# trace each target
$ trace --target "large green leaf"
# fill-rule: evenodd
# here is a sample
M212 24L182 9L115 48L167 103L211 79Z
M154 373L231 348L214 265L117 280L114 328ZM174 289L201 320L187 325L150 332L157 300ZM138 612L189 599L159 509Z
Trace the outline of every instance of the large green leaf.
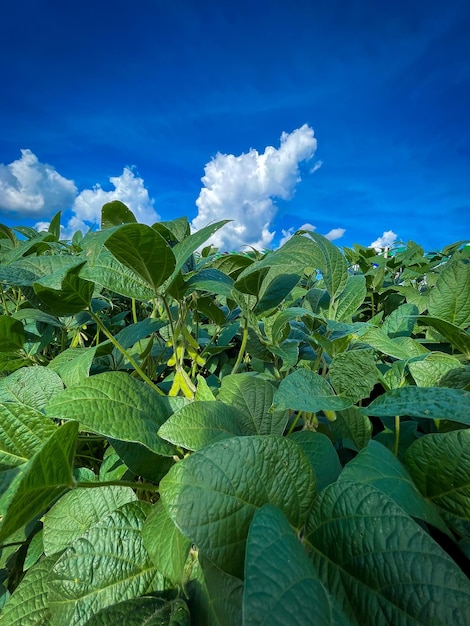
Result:
M329 371L331 383L337 392L346 396L354 402L367 398L378 381L378 372L375 361L373 349L363 349L361 350L352 350L340 353L335 356L331 362Z
M104 486L91 488L78 488L65 494L44 516L43 529L43 537L44 551L46 555L54 554L63 550L89 528L98 522L110 513L126 503L136 500L135 492L129 487L113 486Z
M308 459L300 447L291 440L274 435L230 438L217 442L198 451L175 465L161 482L160 491L163 503L177 527L196 544L200 552L230 574L241 577L243 570L243 553L249 525L256 509L267 503L275 504L283 510L294 527L299 529L305 520L315 495L315 478Z
M53 421L34 408L26 406L20 403L8 402L0 404L0 470L19 466L28 461L55 432L57 428Z
M372 486L345 480L329 486L318 497L309 520L307 542L311 550L311 558L322 579L347 614L362 626L376 626L380 624L396 624L411 625L447 624L466 626L470 612L470 581L438 544L391 499Z
M81 266L75 266L68 270L63 278L59 288L49 286L49 281L48 277L34 283L34 291L41 304L41 308L52 315L61 316L73 315L88 308L94 291L94 283L79 277Z
M7 315L0 315L0 351L4 351L7 352L17 350L23 347L25 340L25 334L24 327L21 321L15 319Z
M87 348L69 348L58 354L53 360L49 362L48 367L59 375L66 387L77 384L89 376L91 366L97 350L97 346L91 346Z
M177 528L160 500L154 506L143 526L142 533L144 544L156 568L160 572L174 584L184 584L185 566L191 545L191 541Z
M149 286L146 280L137 274L123 263L116 258L106 249L102 249L96 258L88 258L88 262L81 272L81 276L96 283L109 290L130 298L134 298L139 301L147 301L154 297L154 292Z
M241 423L242 416L238 409L218 401L195 401L184 406L176 412L160 427L158 434L165 440L189 450L197 450L217 440L243 434Z
M464 390L439 387L421 387L409 386L390 390L380 396L367 406L360 410L365 414L371 416L383 417L406 416L433 419L445 419L470 425L470 392Z
M39 514L55 500L69 489L74 487L75 483L72 472L76 440L78 432L78 422L69 422L58 428L54 433L27 463L21 468L22 474L8 508L0 530L0 541L2 541Z
M424 359L413 361L408 363L408 368L415 381L418 386L427 387L437 386L439 382L447 373L460 368L461 364L459 360L445 353L433 352L426 355Z
M171 274L175 268L176 260L171 247L159 233L150 227L143 224L124 224L115 231L106 240L104 245L119 261L128 267L139 276L155 291Z
M352 276L348 276L348 278L344 288L337 298L335 303L334 318L339 321L350 322L352 318L364 301L367 293L365 276L360 275L356 275Z
M63 384L59 376L54 371L43 366L37 366L35 367L28 367L17 370L8 376L0 380L0 402L19 402L39 410L42 409L49 400L63 389Z
M77 420L86 430L119 440L140 443L158 454L172 456L175 449L156 434L159 427L169 417L168 403L146 384L122 372L106 372L89 378L55 396L45 408L46 414L55 418Z
M442 509L458 517L470 520L470 430L466 429L451 432L435 434L428 434L414 442L408 449L405 459L406 465L417 487L426 498Z
M392 499L399 506L411 516L432 524L442 531L447 532L446 528L435 507L425 500L419 492L405 467L395 456L392 452L376 441L370 441L367 447L361 450L357 456L348 463L340 475L339 480L348 480L372 485Z
M48 582L48 577L57 558L57 556L43 558L35 565L31 567L11 597L0 615L0 626L48 626L51 622L51 616L49 607L48 596L49 591Z
M134 223L137 221L131 210L123 203L118 200L115 200L104 204L101 210L101 229L103 230L126 223Z
M196 273L187 281L186 285L189 290L198 290L205 291L230 298L232 297L232 291L234 282L232 278L220 270L212 268L206 268Z
M416 316L418 313L418 307L413 304L402 304L395 309L387 316L382 325L382 330L386 332L389 337L393 339L397 337L404 336L408 337L412 334L416 320Z
M138 501L125 504L98 522L72 543L55 564L49 582L49 601L54 623L70 626L82 626L95 614L102 609L122 601L138 597L150 591L156 572L150 561L142 540L141 529L150 507L148 503Z
M274 407L278 410L283 409L288 409L313 413L324 410L342 410L352 406L353 402L348 398L338 396L334 394L333 390L327 381L318 374L307 369L302 368L296 370L281 381L279 387L274 394L273 403Z
M259 317L263 316L268 312L279 306L281 303L289 294L299 281L300 277L299 273L286 273L282 267L277 266L269 269L261 284L259 292L259 297L258 301L252 311Z
M392 357L405 360L428 352L428 350L421 344L409 337L402 337L390 338L384 329L374 327L362 335L360 339L361 343L365 343L385 354Z
M428 304L428 309L430 316L447 321L458 327L465 328L470 325L470 261L461 259L463 260L454 260L446 264L440 273L436 283L430 293Z
M90 620L86 623L86 626L115 626L124 624L127 626L189 626L190 622L189 611L184 599L169 600L152 596L145 596L124 601L105 608L92 616Z
M247 540L245 566L245 584L243 596L243 626L255 626L266 624L273 626L305 626L306 624L331 625L349 624L349 618L341 619L339 612L334 610L332 602L315 569L286 518L278 507L266 504L256 512L251 523Z
M316 477L317 485L317 490L320 491L329 484L336 481L342 470L338 455L330 439L324 434L317 432L305 430L301 430L292 433L289 437L302 447L310 461Z
M308 235L315 241L316 247L316 253L321 261L317 263L317 268L321 271L323 280L330 297L333 299L340 295L345 288L348 280L348 268L346 259L340 251L338 247L326 238L314 232L309 232Z
M217 398L227 404L237 408L241 414L241 422L244 434L282 434L287 424L288 414L285 410L271 410L275 391L275 387L270 382L248 373L243 373L225 376L222 380L221 387Z

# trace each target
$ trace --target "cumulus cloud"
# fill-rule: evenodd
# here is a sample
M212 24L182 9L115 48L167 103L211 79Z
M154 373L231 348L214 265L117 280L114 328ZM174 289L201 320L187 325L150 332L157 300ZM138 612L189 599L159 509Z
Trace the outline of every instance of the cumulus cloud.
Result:
M196 202L198 213L191 225L193 230L197 230L214 221L227 218L234 220L215 234L209 243L226 250L235 250L247 245L260 249L268 248L276 233L270 230L272 221L277 211L274 199L291 199L297 183L301 180L299 166L301 162L309 159L314 155L317 143L312 129L306 124L290 133L282 133L279 148L268 146L262 154L253 148L239 156L218 153L205 167L205 174L202 179L204 185Z
M0 211L11 212L27 217L48 216L61 209L70 208L77 193L77 189L73 181L65 178L58 173L55 168L47 164L39 162L37 157L31 150L25 149L21 151L21 158L6 165L0 163Z
M292 227L286 230L282 228L282 237L280 241L279 246L281 246L289 240L296 232L301 230L306 231L312 231L312 232L316 230L316 226L309 223L305 223L297 229L295 229ZM323 236L332 241L338 239L342 237L346 231L344 228L334 228Z
M370 248L374 248L377 252L379 252L384 249L388 248L394 244L398 236L391 230L384 232L382 236L377 238L376 240L369 245Z

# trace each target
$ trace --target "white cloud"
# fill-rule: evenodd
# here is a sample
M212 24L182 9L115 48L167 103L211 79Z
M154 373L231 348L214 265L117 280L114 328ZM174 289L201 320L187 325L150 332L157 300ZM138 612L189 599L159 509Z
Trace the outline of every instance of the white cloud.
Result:
M63 177L52 166L40 162L35 154L31 150L25 149L21 151L21 158L7 165L0 164L0 210L16 213L25 217L46 216L51 215L59 210L70 208L77 193L77 189L73 181Z
M331 241L337 240L338 239L342 237L346 231L346 229L342 228L334 228L324 235L325 237Z
M149 224L155 223L159 218L153 206L155 201L149 198L148 190L144 187L144 180L135 173L133 169L125 167L122 174L117 177L110 177L109 180L115 189L106 192L100 185L95 185L93 189L86 189L80 192L75 199L72 209L74 216L71 220L72 224L75 228L79 223L96 224L100 223L101 211L104 204L113 200L119 200L128 206L135 216L138 222Z
M277 208L272 198L288 199L292 197L296 185L300 180L299 163L311 158L315 152L317 144L313 130L306 124L290 133L282 133L278 150L269 145L261 155L255 148L238 156L218 153L205 167L205 174L202 180L204 185L196 202L198 213L191 225L195 231L214 221L227 218L233 220L211 238L210 242L221 249L234 250L247 245L260 249L268 247L276 233L269 229Z
M383 249L388 248L394 244L398 236L391 230L384 232L382 236L377 238L376 240L369 245L370 248L374 248L378 253Z

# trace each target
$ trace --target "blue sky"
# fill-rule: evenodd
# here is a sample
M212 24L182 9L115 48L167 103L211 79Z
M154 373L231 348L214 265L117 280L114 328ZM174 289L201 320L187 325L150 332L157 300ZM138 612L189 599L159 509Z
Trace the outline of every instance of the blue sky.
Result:
M215 244L231 249L247 244L273 248L305 223L342 245L368 245L390 230L401 240L413 239L429 250L470 237L470 5L467 0L438 1L316 0L214 2L205 0L154 0L66 3L55 0L25 0L21 3L3 2L0 17L0 49L3 61L0 106L0 222L42 226L61 208L66 233L97 223L101 204L117 196L129 205L140 220L148 223L187 215L195 229L214 219L232 218L235 222Z

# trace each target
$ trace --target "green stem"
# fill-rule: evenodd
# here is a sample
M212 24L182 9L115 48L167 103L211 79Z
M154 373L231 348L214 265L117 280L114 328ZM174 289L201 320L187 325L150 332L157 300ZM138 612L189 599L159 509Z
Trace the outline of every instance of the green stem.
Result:
M1 297L4 309L4 314L6 315L10 315L9 310L8 312L7 304L4 291L3 288L3 287L0 283L0 289Z
M156 391L159 395L163 396L165 395L158 387L143 371L132 356L128 352L115 338L109 331L96 314L89 308L89 313L99 328L111 342L116 349L130 362L139 376Z
M294 430L295 429L300 418L303 412L304 411L298 411L298 412L292 424L291 425L287 434L287 436L291 435Z
M399 439L400 435L400 416L396 415L398 416L395 416L395 435L394 456L398 456Z
M242 340L237 358L232 370L231 374L235 374L238 370L244 356L248 338L248 319L246 316L244 319L243 333L242 336Z

